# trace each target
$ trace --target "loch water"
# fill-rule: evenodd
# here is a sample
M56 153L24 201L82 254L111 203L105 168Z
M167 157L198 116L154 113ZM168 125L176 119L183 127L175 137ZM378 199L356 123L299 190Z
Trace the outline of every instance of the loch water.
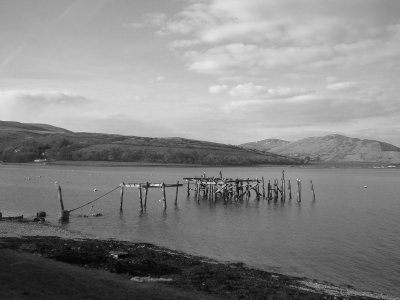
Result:
M100 212L103 216L86 218L78 216L86 213L90 206L83 208L72 213L68 224L64 225L67 229L85 232L99 237L148 242L198 255L202 255L224 261L239 261L260 269L322 280L338 285L351 285L360 290L370 290L400 297L400 169L269 167L181 167L131 166L127 167L93 166L0 165L0 210L4 215L22 213L29 216L40 210L46 211L50 222L58 224L57 217L60 207L57 197L57 183L62 186L65 209L74 208L111 190L123 182L156 182L175 183L185 177L200 176L203 172L211 176L218 176L221 169L224 177L241 178L264 177L266 181L281 177L281 170L285 169L287 179L291 179L294 192L296 178L302 179L302 202L298 203L295 199L286 202L258 201L254 196L248 201L225 203L219 201L212 203L203 198L198 204L193 193L187 198L186 187L180 188L177 208L173 205L175 188L167 188L167 208L164 212L159 189L149 189L147 210L141 215L137 189L125 189L123 214L119 212L120 196L117 190L95 202L92 212ZM311 201L310 180L314 183L316 202Z

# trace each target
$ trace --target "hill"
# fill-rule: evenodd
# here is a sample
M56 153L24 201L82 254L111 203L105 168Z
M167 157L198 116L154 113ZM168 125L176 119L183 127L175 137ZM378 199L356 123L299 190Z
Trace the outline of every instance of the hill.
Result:
M306 160L332 162L373 162L391 164L400 164L400 148L390 144L374 140L369 140L347 137L342 135L334 134L321 137L310 137L293 142L277 146L269 149L269 151L278 154L293 157L301 158Z
M255 142L251 142L239 145L241 146L248 149L254 149L262 151L269 151L269 150L279 146L282 146L287 144L291 142L283 140L277 139L266 139L264 140L263 140Z
M0 121L0 159L4 162L31 162L35 159L44 158L51 160L96 161L115 161L134 162L167 163L199 164L210 165L240 165L263 164L299 164L300 160L286 157L272 153L223 144L179 138L155 138L96 133L75 132L45 124L29 124L14 122Z

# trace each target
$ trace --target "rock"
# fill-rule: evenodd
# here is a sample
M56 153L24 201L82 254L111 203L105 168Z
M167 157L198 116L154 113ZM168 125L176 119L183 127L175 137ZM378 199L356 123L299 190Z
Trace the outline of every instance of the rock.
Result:
M38 218L45 218L46 216L46 212L42 211L38 211L36 215Z

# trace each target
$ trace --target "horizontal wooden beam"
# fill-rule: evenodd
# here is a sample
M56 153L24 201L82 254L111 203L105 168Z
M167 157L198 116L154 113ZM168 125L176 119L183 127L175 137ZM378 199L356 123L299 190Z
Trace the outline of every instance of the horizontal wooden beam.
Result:
M162 188L163 186L163 184L161 183L126 183L125 182L124 187L141 188ZM180 187L184 185L182 184L178 184L174 183L176 184L164 184L164 186L167 187Z

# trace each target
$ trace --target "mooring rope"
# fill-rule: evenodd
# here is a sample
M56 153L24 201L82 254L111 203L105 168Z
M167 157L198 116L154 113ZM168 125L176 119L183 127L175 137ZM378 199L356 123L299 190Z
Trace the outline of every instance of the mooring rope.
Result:
M106 193L97 198L86 203L76 208L69 210L69 212L71 212L77 210L90 204L102 198L111 193L121 187L120 186L119 184L118 186Z

